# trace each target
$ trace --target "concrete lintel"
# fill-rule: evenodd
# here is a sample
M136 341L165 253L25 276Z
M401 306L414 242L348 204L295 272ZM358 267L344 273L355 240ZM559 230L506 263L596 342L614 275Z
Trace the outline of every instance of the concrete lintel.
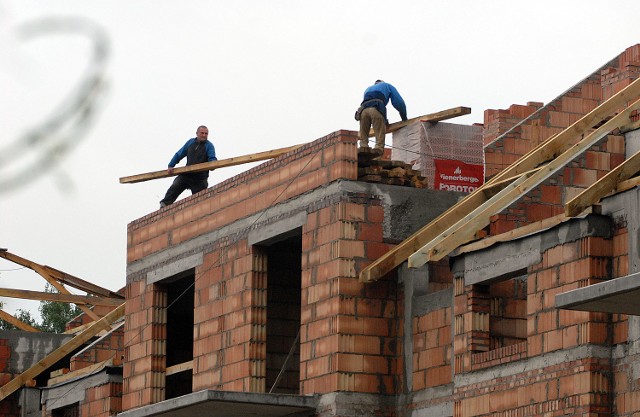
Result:
M453 271L455 276L464 276L466 285L485 283L506 277L512 277L524 269L541 261L541 253L556 246L586 237L593 236L612 238L612 222L609 216L591 214L583 218L572 219L556 227L510 241L500 243L484 249L454 257Z
M196 267L203 263L203 253L201 252L193 255L181 258L171 263L162 265L161 267L147 273L146 281L148 285Z
M452 306L453 304L453 288L441 290L433 293L416 297L413 302L413 316L421 316L433 311Z
M291 234L297 229L303 226L307 220L307 215L306 211L302 211L287 218L275 222L262 227L251 230L248 237L248 243L250 246L258 244L265 245L269 245L278 241L282 238L290 237Z
M291 416L314 416L318 402L318 396L305 396L281 394L273 394L204 390L120 413L118 417L157 417L161 416L182 417L200 416L219 417L243 417L249 415L256 415L268 417Z
M634 315L640 315L640 304L637 302L640 297L640 272L622 277L576 289L562 293L556 295L555 304L557 308L584 311L588 311Z

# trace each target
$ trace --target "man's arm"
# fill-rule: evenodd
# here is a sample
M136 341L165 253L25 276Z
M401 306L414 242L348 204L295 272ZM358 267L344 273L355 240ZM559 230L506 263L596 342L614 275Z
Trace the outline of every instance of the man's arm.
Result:
M402 120L405 121L407 120L407 114L405 102L398 92L396 88L389 84L390 90L390 96L391 102L393 106L399 113Z
M207 144L206 148L208 160L209 162L217 160L215 152L215 148L214 146L211 142L207 142Z
M195 139L189 139L184 145L181 149L178 150L170 161L168 165L169 168L173 168L177 164L187 155L187 151L189 147L191 144Z

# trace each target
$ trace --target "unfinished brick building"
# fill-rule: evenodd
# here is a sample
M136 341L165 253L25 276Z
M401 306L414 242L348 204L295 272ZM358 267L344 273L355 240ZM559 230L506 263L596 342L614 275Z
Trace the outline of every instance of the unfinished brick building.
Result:
M512 105L508 110L486 110L482 138L476 126L462 127L446 123L420 125L420 141L446 137L448 131L463 131L484 145L486 183L470 194L363 181L355 131L338 131L129 224L121 409L105 408L98 414L85 414L86 395L76 403L81 415L164 416L314 415L319 416L631 416L640 414L640 396L637 376L640 335L637 318L639 202L636 173L640 170L637 100L640 95L640 45L635 45L547 104ZM416 156L394 150L393 158L416 164ZM43 402L46 416L64 412ZM426 143L411 148L423 154ZM446 157L464 160L464 152Z

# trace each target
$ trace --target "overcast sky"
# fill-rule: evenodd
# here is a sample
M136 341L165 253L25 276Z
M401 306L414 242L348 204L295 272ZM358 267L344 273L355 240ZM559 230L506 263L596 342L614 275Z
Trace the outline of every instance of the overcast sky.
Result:
M126 224L156 210L172 178L133 184L119 184L120 177L165 169L168 161L201 124L206 124L220 159L309 142L340 129L358 129L352 116L365 88L379 77L395 85L406 101L409 118L458 106L472 107L472 114L450 121L467 124L483 122L483 111L534 101L546 103L640 40L640 3L636 0L603 1L579 0L525 2L512 0L404 1L302 1L164 1L47 1L0 1L0 247L40 264L46 264L115 291L126 284ZM44 281L36 273L0 259L0 287L44 290ZM49 124L74 96L81 82L91 75L106 81L89 99L89 115L72 110L62 114L63 127ZM211 172L210 186L250 167L240 166ZM38 303L4 298L6 312L14 313L17 307L36 311ZM38 142L36 147L19 146L27 137ZM389 109L390 122L400 120L396 111ZM61 22L73 22L65 31L58 31ZM57 146L56 158L47 148Z

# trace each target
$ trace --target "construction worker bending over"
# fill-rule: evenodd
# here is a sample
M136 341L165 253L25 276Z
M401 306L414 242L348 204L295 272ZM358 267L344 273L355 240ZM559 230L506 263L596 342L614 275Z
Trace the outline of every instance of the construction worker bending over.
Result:
M176 164L186 156L187 160L186 166L217 160L214 146L208 139L208 128L205 126L198 126L196 133L196 137L188 140L180 150L179 149L168 164L168 171L171 175ZM208 187L208 181L209 171L201 171L203 172L184 173L177 176L167 191L165 196L160 202L160 209L175 202L179 195L187 189L191 190L192 194L202 191Z
M374 149L383 151L385 143L386 127L388 123L386 110L386 106L390 99L394 108L399 112L400 116L403 121L407 120L406 104L394 86L381 80L377 80L374 85L367 88L364 93L364 97L355 119L360 121L359 140L359 144L360 148L369 149L368 140L369 132L372 125L374 130L376 141Z

